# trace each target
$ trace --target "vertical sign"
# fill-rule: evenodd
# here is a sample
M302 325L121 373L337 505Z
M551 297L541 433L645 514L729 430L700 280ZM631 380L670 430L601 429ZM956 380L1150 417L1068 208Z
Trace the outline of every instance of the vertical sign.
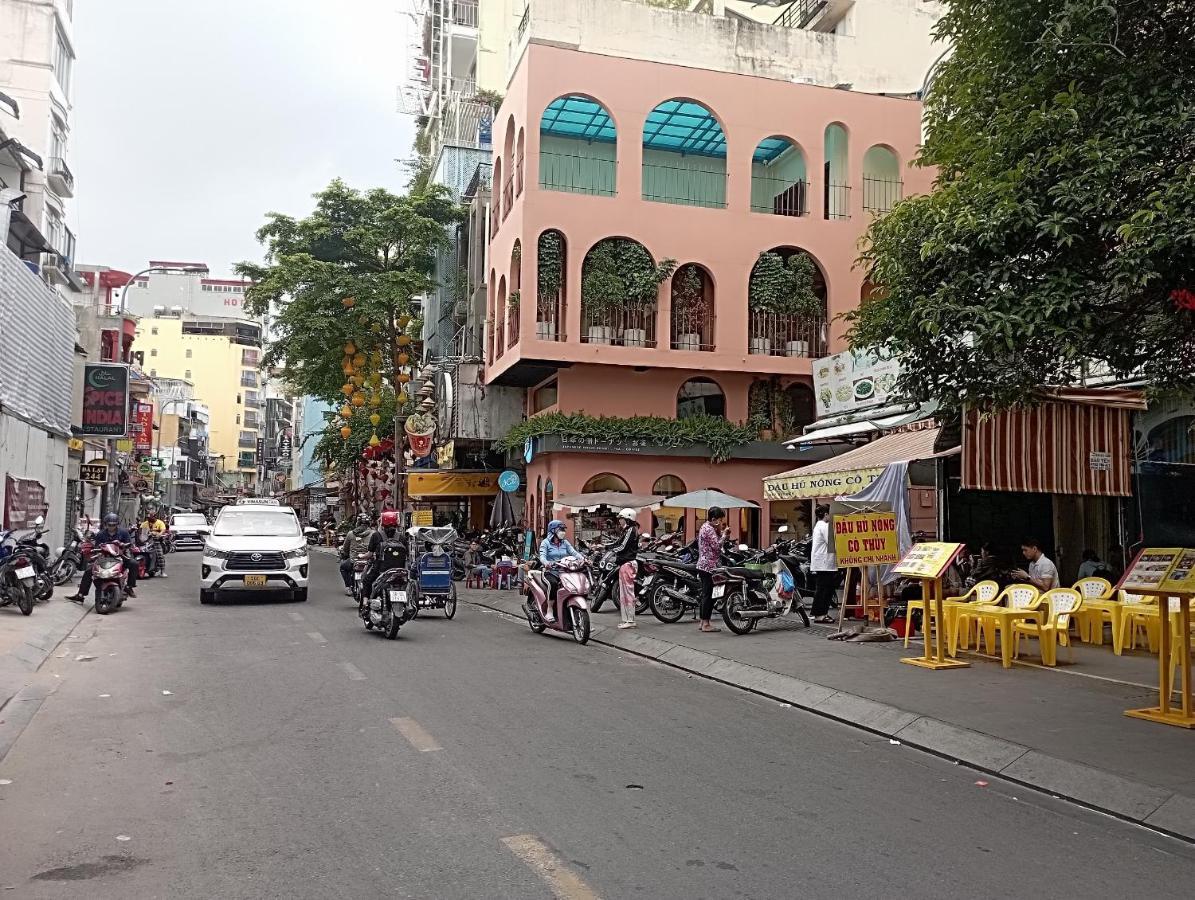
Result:
M20 478L6 475L3 514L3 524L5 529L14 530L29 528L38 516L45 516L48 511L44 486L34 479Z
M153 447L153 418L154 408L151 403L138 401L134 405L133 413L134 417L132 433L134 442L134 449L140 453L149 453Z
M82 424L76 433L85 436L112 437L124 437L129 431L129 367L123 364L103 363L92 363L84 365L84 390L82 414Z

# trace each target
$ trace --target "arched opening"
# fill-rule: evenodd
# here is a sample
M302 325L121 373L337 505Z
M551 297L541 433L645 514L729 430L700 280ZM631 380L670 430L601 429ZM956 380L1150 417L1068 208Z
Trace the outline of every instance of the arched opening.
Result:
M848 134L844 126L838 123L831 123L824 131L824 219L850 219L850 199L848 141Z
M652 494L669 498L685 493L687 489L684 482L680 477L668 474L660 476L653 484Z
M524 186L525 156L525 130L520 127L518 133L516 145L515 164L515 193L517 197L522 194Z
M499 278L496 307L496 325L497 339L496 356L500 358L506 350L506 324L507 306L506 299L507 283L505 274Z
M493 187L491 197L491 210L490 237L493 238L496 234L503 216L503 205L501 201L501 188L503 173L502 157L495 157L493 164Z
M622 477L612 473L601 473L590 478L583 487L581 493L613 492L624 493L630 493L629 485Z
M582 340L587 343L604 344L619 344L629 347L654 347L656 343L656 319L659 287L672 273L674 265L672 261L656 263L642 243L626 238L607 238L593 245L583 261L581 296Z
M544 485L543 496L543 519L540 534L546 536L548 523L554 516L553 503L554 505L554 486L552 480L548 479Z
M522 252L521 241L516 238L511 252L509 292L507 296L508 338L508 346L512 347L518 344L520 333L519 311L521 299L521 268Z
M1147 459L1151 462L1159 462L1179 464L1188 464L1195 463L1195 416L1180 415L1152 428L1147 437Z
M671 278L671 349L701 351L711 351L715 349L714 329L716 304L713 279L705 268L695 262L679 266Z
M814 258L805 251L794 247L778 247L761 253L751 273L748 289L749 329L749 353L756 354L817 358L826 355L827 288L824 274Z
M487 322L486 347L489 361L491 365L497 357L496 343L497 339L497 277L495 269L491 269L487 286Z
M899 161L894 151L884 145L874 145L866 151L863 161L863 206L865 211L881 214L889 211L902 199L903 185L900 173Z
M808 179L804 154L798 145L786 138L774 136L765 139L758 144L752 157L751 209L756 212L795 217L807 215Z
M720 386L709 378L695 378L685 382L678 391L676 419L685 419L701 415L721 418L725 418L726 412L725 396Z
M805 428L814 422L817 416L815 395L811 386L802 382L796 382L783 390L779 396L780 401L779 418L784 435L789 437L801 435Z
M552 341L563 341L564 336L566 283L566 242L562 232L550 228L540 234L537 244L536 325L536 336L539 340Z
M539 183L541 189L614 197L616 190L617 134L615 124L604 106L590 97L575 94L559 97L545 108L540 122Z
M642 197L646 200L678 204L722 208L726 206L727 175L726 164L726 139L721 125L710 109L698 102L684 99L670 99L658 105L648 114L643 130Z
M657 536L683 529L684 518L686 512L685 508L661 506L653 515L653 534ZM653 484L652 494L669 498L685 493L687 489L683 480L677 476L668 474L660 476Z
M505 179L502 183L502 218L504 221L510 213L513 205L514 195L515 168L514 159L515 133L515 122L512 114L508 119L505 131L503 158L503 166Z

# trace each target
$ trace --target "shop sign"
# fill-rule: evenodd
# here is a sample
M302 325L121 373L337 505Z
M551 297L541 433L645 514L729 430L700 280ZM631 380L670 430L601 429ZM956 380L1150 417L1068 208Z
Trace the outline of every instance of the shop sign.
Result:
M856 494L863 490L879 477L883 470L883 467L830 473L810 475L801 475L799 471L783 478L769 478L764 480L764 500L775 501L808 498L833 497Z
M1090 471L1107 472L1111 472L1112 468L1112 457L1111 453L1100 451L1090 451L1088 455L1088 463Z
M123 453L131 453L133 450L133 441L128 439L121 439L116 442L118 452Z
M81 464L80 469L80 476L83 481L87 483L100 485L108 483L108 461L98 460Z
M84 448L84 444L82 440L75 438L70 438L68 441L68 450L76 452L81 452Z
M152 404L139 401L134 403L134 417L132 433L134 448L137 452L149 452L153 446L153 416L154 408Z
M835 547L838 566L843 568L893 564L901 560L898 541L896 516L892 513L860 513L836 516L833 520Z
M284 432L279 439L278 452L279 457L282 462L290 462L292 454L292 440L290 432Z
M82 417L82 424L76 433L83 436L123 437L129 432L129 366L104 362L84 365L84 387Z
M501 490L508 493L515 492L520 488L521 480L517 472L510 470L505 470L499 475L498 484Z
M900 373L900 365L896 359L882 359L874 351L847 351L817 360L813 364L814 390L817 400L818 417L840 414L878 405L889 401Z
M430 496L490 496L498 493L498 477L492 473L426 472L411 472L408 476L408 494L413 497Z
M892 571L898 574L916 578L933 580L941 577L963 548L963 544L946 542L927 542L916 544L910 548Z
M3 524L5 529L14 530L29 528L38 516L44 516L48 511L48 505L45 498L45 488L40 482L33 479L15 477L5 475L5 486Z
M638 439L610 440L595 438L589 438L570 435L560 435L559 440L561 451L580 451L621 453L630 452L645 452L649 448L653 449L657 447L646 439Z

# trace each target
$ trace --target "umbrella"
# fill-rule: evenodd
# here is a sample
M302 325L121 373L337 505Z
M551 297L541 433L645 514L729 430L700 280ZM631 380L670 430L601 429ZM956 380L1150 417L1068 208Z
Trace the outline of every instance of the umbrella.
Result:
M759 508L756 503L738 498L713 489L702 489L675 496L664 501L663 506L668 507L697 508L708 508L716 506L724 509L733 508Z
M491 528L501 528L515 525L516 519L509 493L502 490L496 497L492 507L489 524Z
M600 506L620 508L629 508L637 510L648 507L656 508L664 500L663 496L650 495L637 495L625 492L601 491L556 498L553 502L554 507L575 510L593 510Z

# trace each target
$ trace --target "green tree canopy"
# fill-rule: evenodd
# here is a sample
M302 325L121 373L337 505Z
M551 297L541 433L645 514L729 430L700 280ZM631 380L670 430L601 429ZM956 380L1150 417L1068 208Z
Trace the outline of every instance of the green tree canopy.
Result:
M1004 406L1030 399L1039 386L1072 383L1088 361L1125 375L1139 372L1157 386L1190 386L1195 365L1195 312L1183 308L1184 289L1195 289L1195 22L1190 4L1176 0L951 0L937 33L954 51L937 69L926 102L926 141L917 164L937 167L935 192L904 201L871 225L862 259L879 295L851 314L851 343L899 354L905 363L902 387L912 395L956 405Z

